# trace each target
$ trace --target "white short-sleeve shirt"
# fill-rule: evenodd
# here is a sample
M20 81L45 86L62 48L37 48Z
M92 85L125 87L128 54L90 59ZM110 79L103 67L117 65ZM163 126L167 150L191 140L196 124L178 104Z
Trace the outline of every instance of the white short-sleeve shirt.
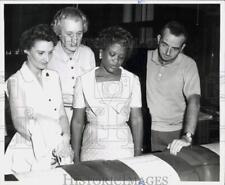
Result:
M62 88L62 92L64 101L64 105L71 106L72 106L73 93L74 89L74 84L76 80L77 77L83 74L84 74L92 69L96 66L95 61L95 57L93 51L88 47L84 45L80 45L77 50L71 58L65 53L62 47L61 42L58 42L53 52L53 56L48 64L48 69L49 69L57 71L60 77Z

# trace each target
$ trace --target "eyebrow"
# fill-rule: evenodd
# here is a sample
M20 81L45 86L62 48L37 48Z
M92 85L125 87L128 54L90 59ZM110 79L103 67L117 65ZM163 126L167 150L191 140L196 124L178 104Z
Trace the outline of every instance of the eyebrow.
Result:
M117 53L117 51L115 51L111 49L110 51L109 49L109 53L112 54L118 54L120 56L125 56L127 54L123 53Z
M78 33L83 33L83 30L80 30L76 32L74 32L70 30L66 30L65 33L73 33L71 34Z
M168 47L169 45L169 44L162 40L161 42L167 45ZM171 46L171 48L178 49L182 48L180 47L175 47Z
M39 50L38 49L35 51L40 52L51 52L55 49L53 49L49 51Z

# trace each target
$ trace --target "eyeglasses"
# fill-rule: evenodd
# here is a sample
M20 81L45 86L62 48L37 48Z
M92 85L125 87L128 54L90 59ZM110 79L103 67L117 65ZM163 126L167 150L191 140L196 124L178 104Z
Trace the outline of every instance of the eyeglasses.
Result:
M79 32L75 33L66 33L61 35L63 36L67 39L78 39L82 38L83 34L83 32Z

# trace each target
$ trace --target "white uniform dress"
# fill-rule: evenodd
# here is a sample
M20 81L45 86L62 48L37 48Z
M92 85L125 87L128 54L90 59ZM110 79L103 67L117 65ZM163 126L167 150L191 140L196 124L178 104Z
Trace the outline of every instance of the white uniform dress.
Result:
M15 84L14 89L12 89L9 98L12 98L15 103L18 119L23 120L31 135L32 142L27 140L17 132L12 139L7 149L5 156L6 173L15 173L28 172L33 170L36 168L48 168L50 164L52 149L56 147L61 141L62 137L61 135L62 131L59 122L60 111L60 107L63 104L61 90L59 77L56 72L49 70L43 70L42 73L42 86L41 86L32 72L31 72L26 63L24 63L21 68L7 80ZM25 106L20 106L22 104Z
M53 70L57 71L60 77L62 87L62 91L64 103L64 105L69 121L71 121L72 115L72 105L73 97L74 85L77 77L82 75L94 68L95 68L95 57L93 52L90 48L86 46L81 44L77 49L73 56L71 58L67 55L62 47L61 42L58 42L53 52L53 56L48 64L47 68Z
M95 71L98 67L97 67L77 79L75 87L73 106L75 108L82 108L86 107L87 121L83 136L81 151L81 161L102 159L106 160L110 160L129 157L134 157L134 147L133 140L130 128L127 123L129 119L130 112L130 108L141 108L141 96L140 83L138 77L131 73L121 67L122 71L120 81L96 82Z

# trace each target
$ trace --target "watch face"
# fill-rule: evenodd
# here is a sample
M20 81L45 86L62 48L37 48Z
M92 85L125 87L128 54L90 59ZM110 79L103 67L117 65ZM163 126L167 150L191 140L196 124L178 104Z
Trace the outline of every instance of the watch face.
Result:
M191 137L193 135L189 132L187 132L186 135L187 137Z

